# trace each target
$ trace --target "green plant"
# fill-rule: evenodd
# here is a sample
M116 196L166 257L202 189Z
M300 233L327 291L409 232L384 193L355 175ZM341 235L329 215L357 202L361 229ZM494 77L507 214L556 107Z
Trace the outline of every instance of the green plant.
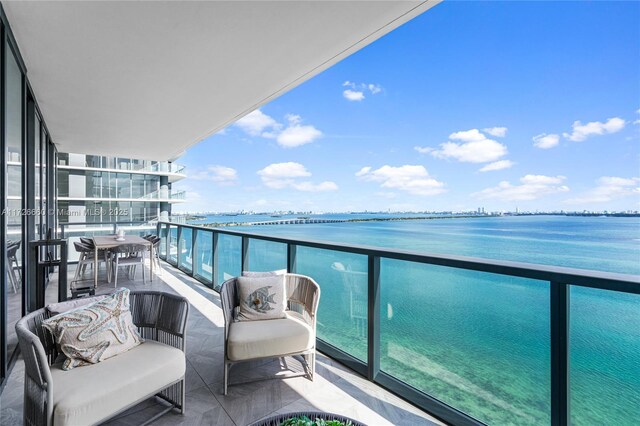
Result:
M293 417L284 421L285 422L280 423L280 426L353 426L351 421L344 422L339 420L326 420L319 418L313 420L306 416L300 416L298 417Z

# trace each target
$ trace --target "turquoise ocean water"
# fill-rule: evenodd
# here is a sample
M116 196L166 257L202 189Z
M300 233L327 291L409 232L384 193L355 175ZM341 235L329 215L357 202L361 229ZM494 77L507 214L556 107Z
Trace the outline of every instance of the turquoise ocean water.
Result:
M550 423L549 283L456 269L382 259L381 267L381 370L489 424L537 425ZM236 229L255 233L404 249L423 252L479 257L640 275L640 218L541 216L454 218L456 219L242 227ZM640 425L640 296L573 287L571 291L570 334L571 421L577 425ZM313 276L322 288L318 332L322 339L366 361L367 257L299 247L297 255L297 272ZM250 266L252 270L269 270L285 267L286 249L285 245L255 241L250 244ZM222 254L220 262L233 275L238 266ZM229 243L229 258L236 258L239 242Z

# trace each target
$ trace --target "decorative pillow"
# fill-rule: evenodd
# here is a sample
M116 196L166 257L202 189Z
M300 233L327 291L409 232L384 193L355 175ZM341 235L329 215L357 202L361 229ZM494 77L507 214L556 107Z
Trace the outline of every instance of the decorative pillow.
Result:
M46 306L47 311L49 311L50 316L53 316L68 312L68 311L76 309L98 301L110 296L98 296L86 297L68 300L67 301L50 304Z
M90 364L94 364L127 351L143 342L132 320L132 316L129 307L129 289L123 288L106 297L90 304L55 316L42 322L43 326L50 331L61 350L67 358L63 364L63 370L70 370L76 367Z
M275 275L277 276L259 277L238 277L237 280L239 299L239 306L238 321L245 321L285 318L286 300L284 275Z
M266 277L282 275L286 274L287 270L285 269L280 269L282 270L277 270L265 272L263 272L243 271L242 274L243 277Z

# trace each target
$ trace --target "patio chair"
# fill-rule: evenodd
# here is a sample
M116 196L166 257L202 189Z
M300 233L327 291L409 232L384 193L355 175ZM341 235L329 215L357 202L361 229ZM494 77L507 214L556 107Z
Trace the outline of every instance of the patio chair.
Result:
M155 235L149 234L142 237L153 244L153 252L154 254L153 259L150 259L150 262L154 262L154 273L156 275L162 275L163 270L161 265L159 253L160 247L161 238ZM147 250L145 253L149 253ZM155 271L159 271L159 273L155 272Z
M74 276L71 282L71 287L81 280L82 275L84 275L87 266L93 268L94 262L95 250L93 246L90 246L81 242L74 242L74 248L79 254L78 262ZM98 265L104 262L107 273L107 282L111 283L110 264L109 266L110 260L106 251L102 251L102 255L99 250L98 257Z
M239 305L236 277L223 282L220 292L220 296L225 322L224 369L223 392L227 394L229 383L229 371L232 365L240 362L270 358L282 358L286 356L302 355L309 379L313 380L315 369L316 316L320 295L320 287L311 277L288 273L284 274L287 303L286 318L251 321L235 321L235 314Z
M114 269L114 288L117 288L118 268L123 267L128 267L128 279L134 279L135 277L136 268L139 264L142 270L142 277L143 283L145 282L144 259L143 253L148 250L147 246L140 244L128 244L111 248L114 258L112 261L112 266Z
M185 372L186 368L185 345L189 304L184 297L157 291L130 291L130 305L133 321L145 342L124 353L95 364L79 367L69 371L62 371L61 362L56 362L60 354L50 333L42 326L42 322L51 316L49 309L43 308L33 312L19 320L15 326L25 366L24 384L23 425L57 425L98 424L155 395L171 404L159 414L147 420L146 425L174 408L185 412ZM78 305L69 305L64 310L59 306L69 302L56 304L59 311L69 310ZM80 299L89 303L100 297Z

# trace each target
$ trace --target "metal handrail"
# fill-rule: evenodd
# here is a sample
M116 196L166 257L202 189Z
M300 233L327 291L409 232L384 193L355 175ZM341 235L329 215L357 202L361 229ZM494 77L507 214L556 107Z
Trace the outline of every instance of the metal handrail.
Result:
M358 254L419 263L423 263L469 270L547 281L563 282L580 286L631 293L640 294L640 275L625 274L519 262L498 260L463 256L427 253L407 250L383 248L373 246L339 243L317 240L288 238L247 232L160 221L158 225L164 225L177 226L228 235L279 243Z

